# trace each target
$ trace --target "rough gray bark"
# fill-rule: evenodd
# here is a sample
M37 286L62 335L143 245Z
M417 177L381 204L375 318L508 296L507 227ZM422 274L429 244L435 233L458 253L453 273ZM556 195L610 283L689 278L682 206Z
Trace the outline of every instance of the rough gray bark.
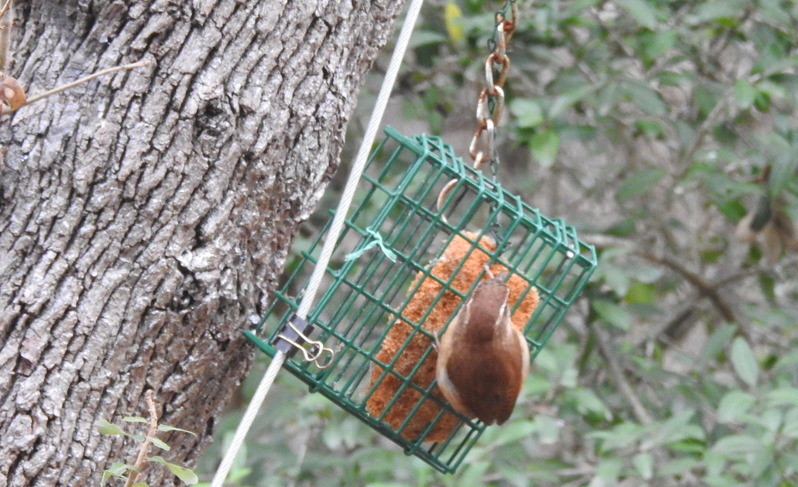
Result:
M92 82L0 118L0 341L0 486L96 485L111 459L133 463L135 450L95 431L93 424L100 419L116 420L125 415L146 415L144 392L153 389L164 422L200 433L198 437L171 435L168 460L190 464L208 441L217 415L248 370L253 352L238 331L265 306L298 225L309 214L337 163L345 125L364 75L388 35L402 1L196 0L17 0L13 74L31 95L110 66L148 59L151 65ZM173 485L173 476L152 467L144 479L152 485Z

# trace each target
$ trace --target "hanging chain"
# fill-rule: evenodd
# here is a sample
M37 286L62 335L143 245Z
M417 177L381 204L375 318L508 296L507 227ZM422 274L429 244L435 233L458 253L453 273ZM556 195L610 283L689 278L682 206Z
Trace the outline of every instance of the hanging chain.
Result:
M506 0L502 9L496 12L493 36L488 39L489 53L485 62L485 73L486 87L478 94L476 112L477 126L469 146L469 154L473 161L473 168L481 170L485 162L489 162L494 180L498 170L499 158L495 143L495 129L500 123L505 100L505 96L503 88L510 68L510 61L506 51L507 45L515 29L517 16L517 7L516 0ZM506 16L510 10L510 17Z
M506 51L507 44L515 31L518 11L516 0L505 0L503 7L495 13L495 21L493 34L487 41L489 52L484 67L486 84L477 97L476 115L477 125L468 149L469 155L473 161L473 168L481 171L486 162L489 165L493 182L497 182L498 168L500 161L495 142L496 136L496 128L500 123L505 101L504 85L510 68L510 61ZM448 194L458 181L452 180L444 186L437 199L437 206L440 210ZM491 225L491 232L496 242L499 243L502 230L497 217ZM491 209L495 211L497 203L494 203ZM445 222L445 215L441 215Z

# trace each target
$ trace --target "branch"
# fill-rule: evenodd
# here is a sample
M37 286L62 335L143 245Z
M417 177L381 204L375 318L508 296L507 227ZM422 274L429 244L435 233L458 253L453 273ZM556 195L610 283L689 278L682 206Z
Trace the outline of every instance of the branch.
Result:
M668 257L655 255L647 252L637 252L637 254L649 261L665 266L671 269L681 275L711 301L725 320L731 323L742 324L735 315L732 309L720 295L715 287L707 282L697 274L684 267L682 264Z
M36 95L28 99L25 104L15 109L3 112L3 114L16 112L15 111L34 102L67 90L92 80L98 77L124 70L131 70L136 68L145 66L149 64L149 60L142 60L135 63L117 66L105 69L85 77L58 87Z
M707 282L699 275L683 266L681 263L669 257L657 255L647 252L634 249L631 243L621 239L600 235L595 236L589 236L590 240L600 247L619 246L627 249L631 252L649 261L669 268L682 276L691 284L699 290L701 294L709 299L718 310L725 320L734 323L740 324L732 309L719 294L717 288L719 287L717 283L711 284Z
M793 257L784 257L775 265L772 264L760 265L754 267L746 268L730 274L719 279L713 283L713 287L718 288L731 284L738 280L759 275L768 272L775 272L777 273L784 272L791 267L798 265L798 256Z
M0 71L6 71L9 63L10 42L13 24L13 14L9 14L12 4L12 0L7 0L0 10Z
M594 325L588 325L595 337L601 353L609 365L611 375L619 390L629 403L637 420L642 424L647 425L653 423L653 418L637 395L625 376L622 368L605 337L599 327Z
M6 0L5 4L3 6L1 10L0 8L0 18L2 18L7 12L10 8L12 3L12 0Z
M148 462L147 456L149 447L151 443L150 438L154 438L157 433L158 423L157 413L152 390L148 390L145 395L149 407L150 419L150 423L147 435L144 442L140 446L138 455L132 471L126 482L125 487L132 487L135 482L138 475L146 466Z

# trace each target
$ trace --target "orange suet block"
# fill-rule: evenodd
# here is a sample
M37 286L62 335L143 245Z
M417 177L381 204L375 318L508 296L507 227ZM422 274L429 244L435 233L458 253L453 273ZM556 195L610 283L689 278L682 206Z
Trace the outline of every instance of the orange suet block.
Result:
M402 313L406 321L400 318L393 324L375 358L385 365L394 359L402 346L407 345L392 368L375 387L366 404L369 413L376 418L380 416L403 384L402 378L408 377L426 350L432 346L432 340L414 328L408 321L418 323L429 309L429 315L420 326L431 334L438 334L457 308L460 298L450 290L445 290L438 281L419 272L409 290L414 289L421 278L421 283ZM465 294L485 268L490 256L462 237L456 235L431 270L431 274L444 282L448 281L460 263L466 260L451 282L451 288ZM422 398L422 393L408 384L381 420L397 430ZM440 412L440 407L434 400L426 399L400 433L407 439L416 440ZM410 380L423 390L427 388L436 376L437 351L433 349ZM531 288L512 317L513 326L520 329L527 323L538 304L539 298L535 288ZM447 412L436 422L424 440L436 442L446 440L458 424L457 416ZM508 280L509 296L508 301L512 307L529 287L528 281L513 273ZM384 370L379 364L372 368L370 388L374 387ZM482 248L495 251L495 244L490 237L482 237L479 243ZM494 276L499 276L508 269L495 262L490 268ZM435 397L446 402L436 385L432 393ZM464 231L466 238L476 241L479 235ZM432 306L439 294L441 298Z

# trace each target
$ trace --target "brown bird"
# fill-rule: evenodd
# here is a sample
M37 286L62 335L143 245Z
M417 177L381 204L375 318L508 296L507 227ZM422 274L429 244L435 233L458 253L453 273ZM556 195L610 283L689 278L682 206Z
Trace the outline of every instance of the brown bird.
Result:
M437 383L446 398L455 410L470 418L477 418L487 424L503 424L510 416L529 368L529 349L523 334L512 326L508 301L509 290L505 282L497 277L480 282L473 293L454 318L440 340L436 368Z

